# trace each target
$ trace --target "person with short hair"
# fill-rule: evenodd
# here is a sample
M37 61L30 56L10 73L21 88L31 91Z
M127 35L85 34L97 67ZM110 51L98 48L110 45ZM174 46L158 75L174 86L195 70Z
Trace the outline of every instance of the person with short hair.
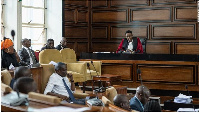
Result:
M18 67L19 65L19 57L15 50L13 46L14 46L14 44L11 39L5 38L4 36L4 39L1 43L1 51L2 49L1 53L2 51L1 56L2 54L1 59L1 68L4 68L9 69L9 67L11 64L15 67Z
M26 39L22 39L21 44L22 42L23 48L20 49L19 52L18 51L21 61L20 59L20 64L23 66L27 66L31 64L37 64L38 62L37 58L36 57L35 52L30 48L31 46L31 41L29 39L25 38Z
M62 37L62 39L59 45L57 46L56 47L57 50L61 50L62 49L67 48L67 41L66 37Z
M126 30L125 36L126 34L126 38L123 38L116 52L117 53L143 53L143 49L140 39L136 37L133 37L132 31L128 30L127 32Z
M149 98L151 94L150 91L146 86L142 85L138 87L137 87L135 96L132 98L131 98L130 102L130 106L132 110L134 110L142 112L144 111L144 106L148 101Z
M14 72L14 79L13 77L10 83L10 87L13 88L13 86L16 80L21 77L32 77L32 76L31 72L29 68L24 66L19 66L21 67L17 67Z
M119 94L115 96L113 100L114 104L114 105L126 110L130 111L130 108L129 101L126 95Z
M37 92L37 87L35 81L34 82L33 78L27 77L20 77L20 78L16 80L16 83L15 81L13 88L14 86L13 90L15 91L19 91L21 93L28 94L30 92Z
M41 48L41 51L45 49L55 49L54 44L54 40L52 39L48 39L46 45L45 46Z
M154 100L150 100L152 101L148 101L145 105L144 108L144 112L161 112L161 108L160 104L156 101Z

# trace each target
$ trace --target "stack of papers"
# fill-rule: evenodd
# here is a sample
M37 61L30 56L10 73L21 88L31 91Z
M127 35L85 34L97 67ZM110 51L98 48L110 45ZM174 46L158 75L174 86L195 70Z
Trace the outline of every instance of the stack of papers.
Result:
M187 104L191 103L192 99L192 96L187 96L180 93L179 96L175 97L174 102L177 103L183 103Z
M68 107L64 106L54 106L56 107L52 107L40 109L36 109L33 111L35 111L39 112L37 111L42 112L82 112L87 110L91 110L90 109L89 107L75 108Z
M189 108L180 108L176 111L179 112L199 112L199 109Z

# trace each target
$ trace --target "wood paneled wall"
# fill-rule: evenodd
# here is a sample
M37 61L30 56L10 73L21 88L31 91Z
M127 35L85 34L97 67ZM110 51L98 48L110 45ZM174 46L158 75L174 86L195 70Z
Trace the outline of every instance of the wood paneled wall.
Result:
M68 38L68 46L76 51L77 55L79 56L81 52L115 52L122 39L125 35L125 30L132 30L134 36L141 38L147 38L146 53L153 54L199 54L199 36L198 31L199 31L197 19L197 0L63 0L63 36Z

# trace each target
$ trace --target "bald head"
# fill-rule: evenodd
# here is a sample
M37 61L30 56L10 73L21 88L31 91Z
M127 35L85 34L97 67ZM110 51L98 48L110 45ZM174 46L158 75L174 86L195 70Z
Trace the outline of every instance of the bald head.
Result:
M149 98L151 94L150 91L146 86L142 85L138 87L137 86L136 93L136 97L140 100L143 105L145 105L148 101Z
M113 100L114 104L115 105L126 110L130 110L129 101L126 95L119 94L115 96Z

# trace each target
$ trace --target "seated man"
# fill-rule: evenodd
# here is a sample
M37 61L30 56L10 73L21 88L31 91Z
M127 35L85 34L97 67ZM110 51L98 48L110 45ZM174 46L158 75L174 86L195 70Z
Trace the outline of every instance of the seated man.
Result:
M13 47L14 46L12 40L8 39L9 38L4 38L4 39L1 43L1 51L2 49L1 53L2 57L1 55L1 68L4 68L9 69L9 66L12 65L15 67L18 67L19 65L19 60L20 62L19 57L18 55Z
M14 86L13 90L15 91L19 91L21 93L28 94L30 92L37 92L37 89L36 84L32 78L28 77L22 77L18 79L17 78L16 83L15 81L13 88Z
M29 39L25 38L26 39L22 39L22 42L23 48L19 50L19 53L18 51L21 60L20 63L22 66L27 66L31 64L37 64L38 62L36 58L35 53L31 48L30 50L31 43Z
M126 110L130 111L130 108L129 101L126 95L119 94L115 96L113 100L114 104L115 105Z
M51 96L56 96L62 99L63 100L67 100L65 101L72 102L78 104L85 104L85 100L76 100L73 95L74 89L75 91L75 86L72 74L67 73L67 69L66 64L65 64L61 62L60 62L55 65L55 69L56 73L53 73L50 77L44 92L44 94L53 95Z
M10 86L13 90L13 86L16 80L21 77L32 77L32 75L30 69L28 67L20 66L21 67L17 67L14 73L14 77L11 81L10 84Z
M64 37L62 37L62 39L59 45L57 46L56 47L57 50L61 50L62 49L67 48L67 39Z
M133 31L128 30L127 32L126 30L125 36L126 34L126 38L123 38L116 52L117 53L125 53L123 52L130 53L143 53L143 50L142 45L139 38L135 37L133 37L132 32Z
M41 51L45 49L55 49L54 44L54 40L53 39L49 39L48 38L47 43L43 48L42 46Z
M135 96L130 100L130 106L132 110L141 111L139 112L144 112L144 105L147 103L150 96L150 90L146 87L142 85L142 86L137 87Z

